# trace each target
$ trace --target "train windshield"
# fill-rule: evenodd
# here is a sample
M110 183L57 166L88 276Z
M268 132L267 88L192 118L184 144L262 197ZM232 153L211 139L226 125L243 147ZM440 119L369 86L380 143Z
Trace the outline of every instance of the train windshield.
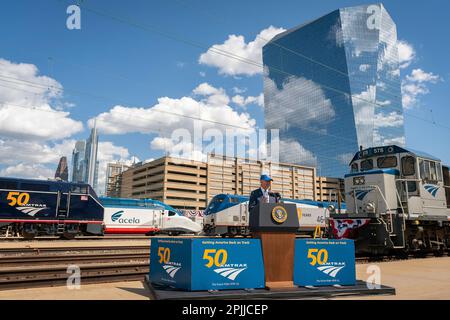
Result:
M406 156L402 158L402 173L404 176L408 176L415 175L415 158L411 156Z
M392 168L397 167L397 157L395 156L388 156L384 157L379 157L377 160L377 167L381 169L388 168Z
M211 200L211 201L207 208L208 213L209 212L213 212L217 211L220 206L225 200L227 196L225 195L219 195L215 197Z
M373 169L373 160L371 159L366 159L368 160L363 160L361 163L361 171L368 171Z

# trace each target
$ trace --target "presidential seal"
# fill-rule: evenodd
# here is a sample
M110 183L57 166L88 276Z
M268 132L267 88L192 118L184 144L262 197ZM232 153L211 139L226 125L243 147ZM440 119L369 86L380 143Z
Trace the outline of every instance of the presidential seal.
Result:
M284 223L287 219L288 215L286 209L282 206L275 206L272 211L272 218L276 223L280 224Z

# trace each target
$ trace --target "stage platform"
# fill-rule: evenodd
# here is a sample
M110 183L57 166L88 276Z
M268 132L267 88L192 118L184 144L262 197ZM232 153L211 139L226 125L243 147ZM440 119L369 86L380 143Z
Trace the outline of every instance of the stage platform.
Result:
M225 299L229 300L234 299L322 299L331 298L339 296L355 296L355 298L359 296L382 295L395 295L395 288L382 285L379 289L368 289L364 281L357 281L356 285L352 286L340 286L318 287L311 288L303 287L297 287L293 289L277 291L272 291L265 289L228 290L214 291L184 291L167 287L152 285L147 274L144 282L146 287L150 292L152 300L220 300Z

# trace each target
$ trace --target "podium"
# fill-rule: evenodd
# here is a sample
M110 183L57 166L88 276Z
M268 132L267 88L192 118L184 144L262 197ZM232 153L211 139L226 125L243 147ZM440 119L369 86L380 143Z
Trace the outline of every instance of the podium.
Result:
M271 290L295 288L293 280L294 266L295 240L295 234L299 227L299 223L296 206L295 204L273 203L260 203L250 211L249 226L254 238L260 238L262 247L265 276L265 286Z

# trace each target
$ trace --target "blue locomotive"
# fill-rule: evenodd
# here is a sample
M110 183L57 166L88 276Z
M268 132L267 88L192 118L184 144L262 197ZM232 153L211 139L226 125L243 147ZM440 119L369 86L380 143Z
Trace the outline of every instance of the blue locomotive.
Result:
M57 235L70 239L80 234L93 235L102 235L104 227L104 210L94 190L88 184L54 181L8 178L0 177L0 236L22 236L27 239L31 239L38 235Z
M204 213L203 229L205 234L209 235L236 236L250 236L248 204L249 197L240 195L224 194L218 194L211 199ZM298 233L309 235L313 234L317 227L325 230L327 221L329 214L329 208L336 208L337 203L321 202L303 199L282 199L282 203L292 203L296 205L299 222L299 228ZM345 212L345 204L341 204L340 212Z

